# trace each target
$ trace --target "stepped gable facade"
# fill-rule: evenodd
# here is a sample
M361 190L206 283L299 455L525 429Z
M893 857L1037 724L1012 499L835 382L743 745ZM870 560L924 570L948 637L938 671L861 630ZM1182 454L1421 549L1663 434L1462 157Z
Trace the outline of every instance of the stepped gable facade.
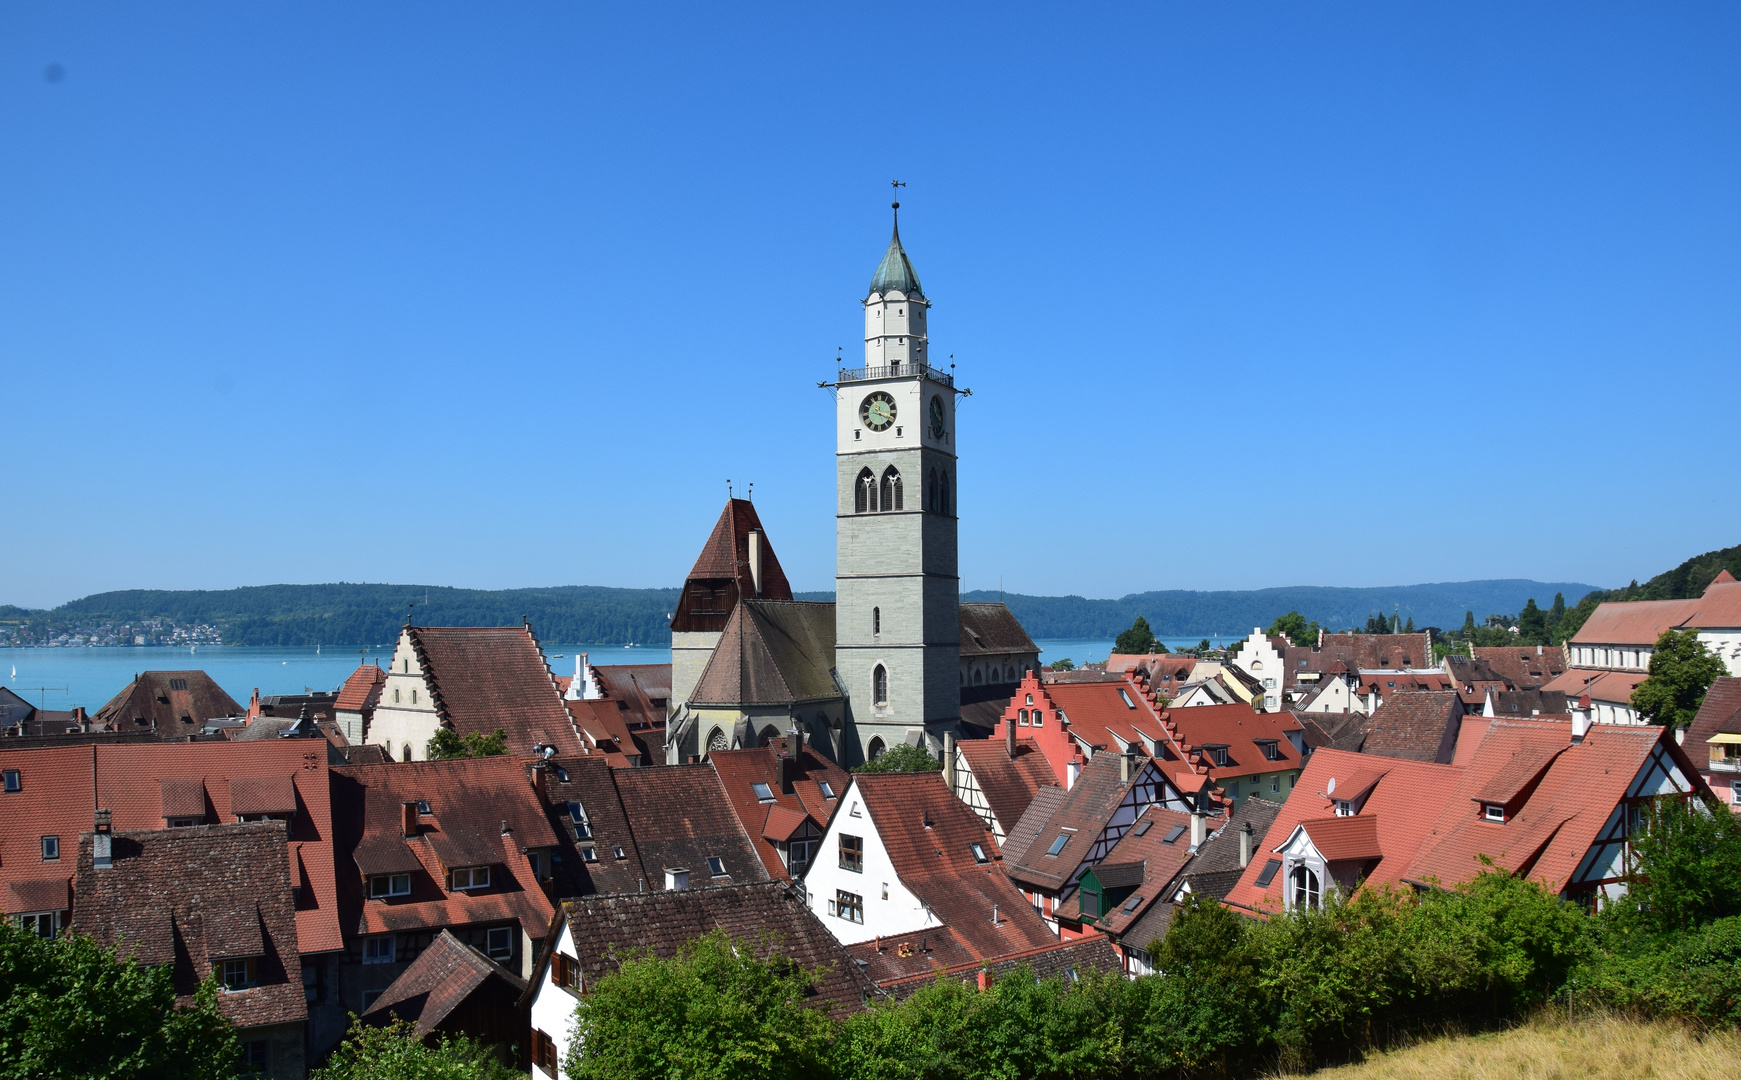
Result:
M149 671L138 674L117 694L91 716L92 724L119 732L147 731L159 738L184 740L201 734L208 720L243 716L247 710L233 699L203 670Z
M801 734L777 739L757 748L714 752L708 756L743 831L748 835L771 879L799 880L809 865L820 838L851 781L849 774L808 745Z
M1455 754L1465 708L1457 691L1414 691L1394 694L1378 707L1365 722L1363 753L1450 765Z
M362 1014L445 928L510 970L525 972L554 908L546 892L558 856L572 858L572 851L554 828L524 764L507 756L333 768L333 801L339 821L336 861L343 905L346 950L336 995L348 1010Z
M1732 808L1741 813L1741 677L1719 677L1710 688L1682 743L1683 748L1716 796Z
M299 1078L305 1074L304 1029L309 1012L305 997L284 821L253 823L94 833L87 830L76 842L78 904L72 928L144 964L169 968L179 1005L191 1005L202 981L215 975L224 988L217 1001L218 1011L236 1025L245 1064L268 1077Z
M490 1045L524 1047L530 1012L520 1006L528 981L461 941L449 931L443 930L360 1017L364 1024L385 1025L396 1019L412 1022L416 1036L463 1035Z
M509 754L524 758L540 755L547 747L564 756L582 754L584 743L529 625L506 627L404 627L390 664L369 734L369 741L384 747L388 756L401 761L426 761L428 743L441 728L465 734L487 735L501 729L506 733Z

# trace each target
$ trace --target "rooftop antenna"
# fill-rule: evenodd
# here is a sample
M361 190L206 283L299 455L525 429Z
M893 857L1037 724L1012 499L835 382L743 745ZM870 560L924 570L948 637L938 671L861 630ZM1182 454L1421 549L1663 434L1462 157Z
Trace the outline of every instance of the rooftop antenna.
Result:
M746 499L751 502L753 502L753 482L749 482L746 493Z
M728 500L733 497L733 493L732 482L730 478L727 479L728 489Z
M407 612L405 624L406 629L412 627L412 610L415 606L415 602L411 602L407 604Z

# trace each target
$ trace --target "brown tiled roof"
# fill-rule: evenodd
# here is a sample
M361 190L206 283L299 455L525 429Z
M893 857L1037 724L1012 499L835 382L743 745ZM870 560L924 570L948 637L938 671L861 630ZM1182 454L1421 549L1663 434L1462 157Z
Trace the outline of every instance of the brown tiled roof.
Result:
M1473 659L1483 664L1508 682L1512 689L1529 689L1542 687L1567 668L1564 648L1560 646L1501 646L1497 647L1472 647Z
M1573 644L1614 644L1652 646L1664 632L1683 625L1700 601L1691 599L1652 601L1608 602L1600 604L1569 642Z
M781 737L766 746L711 753L708 759L743 830L747 833L770 878L790 878L773 841L786 841L807 821L813 822L819 834L827 825L851 779L845 771L807 744L792 774L790 793L783 790L781 771L789 740ZM761 802L753 788L756 783L767 784L773 801ZM835 798L825 798L820 785L827 781Z
M541 796L546 802L554 826L572 842L573 850L565 850L554 871L554 889L558 898L636 890L642 876L639 853L615 783L615 769L600 754L584 757L550 759L538 773ZM591 837L583 839L569 812L569 802L578 803ZM589 863L580 855L583 844L593 846L597 860ZM623 849L623 858L616 858L615 849Z
M1064 802L1067 792L1061 785L1040 787L1027 808L1014 824L1006 826L1006 839L1001 846L1006 864L1013 866L1024 860L1046 826Z
M1037 656L1038 648L1007 606L1001 603L976 603L959 603L960 651L962 658L990 655L1031 653Z
M1021 818L1041 788L1058 784L1049 764L1031 739L1017 739L1015 758L1009 757L1005 739L1001 739L966 740L957 744L958 750L970 769L999 825L1006 835Z
M689 869L692 882L739 883L765 882L770 878L745 827L740 824L718 774L708 763L616 770L613 778L636 841L642 869L650 890L663 888L667 868ZM708 857L722 858L726 873L721 879L711 876Z
M611 762L614 767L624 768L639 764L639 760L631 760L630 755L638 755L639 751L623 719L623 714L618 702L607 699L586 700L565 698L563 702L587 746Z
M362 1015L364 1022L384 1024L395 1018L413 1022L418 1036L430 1034L474 993L494 982L499 995L512 1003L526 991L527 982L456 938L445 929L435 938Z
M932 926L921 930L895 935L875 937L846 947L846 951L859 963L866 976L881 988L915 977L928 979L948 970L976 966L981 963L971 946L946 926Z
M385 673L375 664L366 664L358 668L346 680L339 691L333 705L334 710L364 713L372 711L379 699L386 680Z
M1633 691L1649 677L1644 671L1613 671L1572 667L1550 682L1543 690L1563 693L1568 700L1573 701L1588 694L1593 700L1630 706Z
M689 699L693 705L783 705L837 699L841 694L829 670L835 654L835 612L832 603L758 600L737 604Z
M1725 569L1704 591L1700 598L1693 602L1692 611L1687 620L1687 625L1705 629L1741 627L1741 584L1731 577L1725 580L1727 573Z
M47 911L64 911L70 909L70 885L68 877L64 874L32 878L13 878L8 885L4 900L3 912L8 915Z
M1096 878L1106 887L1134 886L1133 893L1110 914L1093 920L1097 929L1118 936L1142 918L1155 901L1169 899L1175 890L1168 887L1191 860L1190 814L1151 805L1095 868ZM1057 909L1057 917L1070 921L1081 919L1079 891ZM1127 910L1126 906L1134 898L1137 905ZM1121 873L1112 867L1130 867Z
M20 770L21 791L0 796L6 827L0 829L0 883L74 876L73 859L65 856L57 865L40 861L39 836L58 835L69 857L77 836L92 829L94 806L111 810L114 829L133 832L164 827L163 781L174 780L181 789L201 791L200 813L208 823L234 823L237 812L231 802L233 782L252 777L291 778L298 802L288 836L288 872L297 891L295 917L301 952L314 953L342 948L338 897L333 868L332 820L324 741L282 740L268 742L132 743L124 745L68 745L17 751L0 746L0 767Z
M225 692L202 670L148 671L140 674L92 716L93 723L106 724L119 731L150 730L162 738L180 739L199 733L209 719L243 715L247 710Z
M1089 849L1105 828L1131 785L1121 779L1121 764L1119 754L1098 754L1083 767L1074 785L1067 791L1051 816L1039 827L1037 838L1030 840L1021 859L1005 867L1012 879L1050 891L1059 891L1074 881L1076 872L1088 856ZM1068 835L1067 843L1055 854L1048 853L1058 835ZM1141 764L1147 766L1149 760L1143 757ZM1133 773L1133 783L1141 773Z
M1563 691L1533 690L1496 691L1494 695L1495 712L1498 716L1517 717L1529 717L1533 715L1569 715L1568 697Z
M1463 707L1460 696L1454 691L1411 691L1397 693L1387 698L1366 722L1363 753L1449 764L1454 754Z
M874 823L886 853L902 883L983 960L1052 943L1056 937L1005 875L995 837L974 813L948 791L937 772L909 774L854 774L854 785ZM991 858L985 864L978 863L969 845L979 843ZM991 924L995 906L998 925Z
M1350 671L1415 668L1432 664L1433 658L1428 634L1420 633L1387 635L1347 634L1323 634L1319 647L1287 646L1284 652L1284 687L1292 688L1300 671L1330 672L1339 661Z
M558 754L580 754L580 738L535 638L527 626L511 627L411 627L406 629L441 722L461 734L489 734L504 729L511 754L530 757L536 746L556 746Z
M1218 899L1224 898L1237 882L1243 870L1239 862L1239 834L1248 822L1253 828L1253 858L1259 858L1261 844L1283 809L1283 804L1262 798L1248 798L1239 804L1225 824L1210 835L1181 873L1181 881L1189 881L1194 891L1206 893Z
M147 964L170 964L178 1002L188 1003L202 980L225 960L257 957L257 987L219 994L218 1010L240 1027L296 1022L307 1018L284 824L274 822L115 833L110 868L93 869L89 832L79 839L77 894L74 928Z
M1708 740L1719 734L1741 734L1741 678L1724 676L1717 678L1708 691L1682 743L1695 764L1702 767L1706 764Z
M340 808L339 877L349 904L349 932L358 934L421 930L515 920L533 934L547 923L553 908L530 868L525 849L556 849L562 845L520 761L501 756L364 766L333 766L334 803ZM409 871L413 877L410 896L388 900L365 900L363 890L365 875ZM491 885L484 890L448 892L445 872L456 867L490 865ZM417 836L406 838L404 831L404 804L426 800L432 813L416 817Z
M674 957L682 946L719 928L741 943L771 943L779 953L808 969L824 969L814 999L840 1013L859 1009L873 989L849 955L785 881L577 898L563 901L561 916L571 931L585 989L619 968L622 960L644 949L658 959ZM531 983L540 986L558 932L550 934Z
M670 623L674 631L718 631L740 598L757 598L749 563L749 532L763 528L754 506L750 501L730 498L690 572ZM764 529L761 540L762 585L760 599L792 600L792 591Z
M1310 752L1327 747L1358 753L1364 744L1367 717L1361 713L1308 713L1287 709L1296 718L1304 731L1304 742Z

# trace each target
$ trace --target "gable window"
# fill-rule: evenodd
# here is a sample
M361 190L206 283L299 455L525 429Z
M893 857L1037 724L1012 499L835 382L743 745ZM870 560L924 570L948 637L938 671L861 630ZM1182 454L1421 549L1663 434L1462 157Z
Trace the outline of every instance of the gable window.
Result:
M3 782L4 792L13 793L21 791L21 777L19 769L6 769L3 773Z
M753 791L759 802L768 803L776 801L770 784L765 782L757 782L752 785Z
M716 856L710 856L706 859L711 876L716 877L721 877L726 876L726 869L722 857Z
M974 842L970 844L970 850L974 857L976 863L985 863L990 861L982 843Z
M412 759L412 752L410 743L402 744L402 762L410 762Z
M179 817L166 819L166 827L171 828L178 828L193 827L201 824L202 819L193 817Z
M555 985L576 990L581 988L580 966L577 959L558 952L553 959L551 973Z
M1295 907L1316 908L1320 906L1321 896L1319 879L1316 873L1308 867L1301 865L1295 867L1290 875L1291 906Z
M411 891L411 876L406 874L372 876L369 881L371 899L379 899L398 896L408 896Z
M383 936L365 939L364 943L363 964L387 964L396 962L396 938L392 936Z
M838 890L834 905L837 916L845 921L862 924L864 920L863 905L863 899L861 895Z
M457 868L450 872L451 891L462 891L486 888L490 883L490 867L486 866Z
M1031 706L1034 704L1033 695L1031 694L1025 694L1025 705Z
M863 873L864 851L862 837L840 834L839 839L839 866L843 869L859 873Z
M223 961L222 981L226 991L237 991L257 986L257 958L249 958L227 959Z
M1029 713L1027 709L1020 709L1018 712L1018 722L1019 726L1029 726Z
M60 859L60 844L58 836L41 836L41 856L43 861L54 861Z
M1069 833L1060 833L1055 839L1046 852L1046 856L1057 856L1067 844L1070 838Z
M531 1063L536 1066L546 1075L553 1077L558 1075L558 1057L554 1040L542 1030L534 1029L531 1035Z
M1031 716L1033 726L1043 726L1043 711L1037 708L1032 711Z
M492 960L503 961L510 959L513 954L513 927L499 927L489 929L486 933L486 953Z
M401 702L401 691L395 687L393 700L396 704Z

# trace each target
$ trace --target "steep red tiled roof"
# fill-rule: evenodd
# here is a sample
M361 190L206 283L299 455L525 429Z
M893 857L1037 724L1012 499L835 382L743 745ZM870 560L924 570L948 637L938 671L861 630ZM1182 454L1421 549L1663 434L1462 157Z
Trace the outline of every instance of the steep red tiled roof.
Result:
M1442 809L1431 835L1408 870L1408 881L1435 881L1448 887L1470 879L1481 869L1477 856L1488 856L1501 868L1540 880L1556 891L1563 888L1656 746L1660 744L1702 788L1685 756L1664 727L1595 725L1580 745L1570 744L1571 724L1564 722L1495 719ZM1480 820L1482 801L1511 800L1510 817L1504 824Z
M937 772L910 774L854 774L854 782L900 881L981 958L990 958L1053 943L1057 939L1005 875L995 837L976 815L948 791ZM969 845L979 843L991 858L987 863L978 864ZM995 906L999 923L992 925Z
M1001 738L963 741L956 744L961 756L965 760L999 825L1006 834L1022 816L1041 787L1058 785L1049 764L1030 739L1017 739L1015 758L1009 756L1005 738Z
M1381 700L1390 698L1394 694L1413 691L1442 691L1454 689L1454 680L1441 670L1430 671L1386 672L1364 671L1360 673L1360 692L1364 694L1376 693Z
M532 757L535 745L554 746L561 755L580 754L580 738L537 643L528 626L513 627L413 627L406 629L441 721L460 734L489 734L499 729L505 730L511 754Z
M1563 693L1570 700L1575 700L1587 694L1595 701L1609 702L1630 706L1632 693L1648 676L1646 672L1608 671L1571 667L1547 684L1543 690Z
M1166 714L1184 745L1194 748L1218 744L1228 745L1229 765L1216 765L1207 757L1202 760L1211 778L1218 783L1229 779L1299 768L1302 761L1288 734L1301 729L1293 715L1284 711L1264 712L1254 710L1248 703L1202 706L1167 710ZM1261 751L1260 742L1276 742L1277 759L1268 759ZM1176 771L1174 761L1163 764L1169 773Z
M614 767L625 768L638 763L629 758L630 753L639 756L639 751L623 719L622 712L617 702L607 699L564 699L563 703L588 746L608 759Z
M1682 744L1696 765L1703 767L1707 760L1708 740L1719 734L1741 734L1741 678L1724 676L1717 678L1708 691L1694 720L1688 729Z
M365 1022L384 1024L395 1018L414 1022L417 1036L429 1035L472 995L494 982L498 998L512 1004L526 991L526 981L455 938L451 932L445 929L435 938L362 1015Z
M560 842L521 762L505 756L333 768L335 802L342 812L338 859L340 879L355 915L348 929L359 934L433 929L514 919L534 934L547 923L553 910L530 866L525 849L558 849ZM362 890L367 875L412 872L412 893L406 898L365 901ZM446 874L451 868L490 865L491 886L477 891L447 891ZM407 838L404 832L404 804L425 800L432 812L416 817L417 836Z
M163 738L180 738L199 733L208 719L243 715L247 711L217 685L204 670L144 671L91 716L93 724L106 724L119 731L149 730Z
M793 600L792 590L764 530L760 540L761 588L759 595L755 589L749 561L749 533L763 528L752 502L730 498L690 572L672 618L673 631L718 631L740 598Z
M1652 646L1664 632L1679 627L1688 619L1700 601L1694 600L1662 600L1656 601L1607 602L1600 604L1570 641L1574 644L1618 644Z
M240 782L245 805L255 778L280 783L287 777L294 786L298 811L291 822L287 852L292 882L299 882L295 915L301 953L314 953L342 948L333 862L332 819L324 740L282 740L266 742L134 743L123 745L70 745L11 752L0 746L0 767L20 770L21 791L0 796L0 816L8 826L0 831L0 884L56 878L66 882L73 877L73 838L92 829L94 806L110 809L116 831L142 831L164 827L164 784L200 795L199 816L212 823L234 823L238 812L232 804L232 781ZM42 862L39 836L59 835L66 853L58 863Z
M799 767L793 770L791 792L782 791L781 768L789 740L782 738L762 747L710 753L709 765L715 770L736 817L750 839L770 878L790 878L773 841L785 841L808 820L815 824L818 836L826 826L850 780L848 773L806 744ZM762 802L753 788L756 783L766 784L772 801ZM826 799L819 784L827 781L836 798Z
M679 868L690 870L692 882L724 884L768 881L769 877L746 828L739 823L719 776L708 763L618 770L613 777L635 838L648 888L663 888L666 869ZM710 856L723 859L725 876L713 877L707 860Z
M366 664L358 668L346 680L332 704L335 711L369 712L377 704L386 680L385 673L375 664Z
M1381 859L1368 871L1367 884L1373 887L1402 882L1417 851L1430 840L1441 809L1454 800L1454 789L1466 771L1454 766L1351 753L1327 748L1314 753L1266 836L1258 843L1254 857L1226 898L1228 903L1258 911L1279 911L1282 906L1283 874L1273 872L1266 887L1256 884L1275 852L1301 824L1335 816L1335 803L1325 795L1332 777L1337 779L1335 799L1349 799L1357 787L1371 788L1357 816L1372 818ZM1375 783L1365 779L1377 773Z
M1354 816L1307 819L1299 823L1321 855L1329 862L1378 860L1383 857L1378 830L1378 818L1376 814L1363 814Z
M615 782L616 771L601 754L584 757L550 759L538 773L541 796L548 805L553 827L565 832L575 847L572 854L566 852L555 868L555 892L558 897L636 891L643 874L639 852ZM584 837L569 813L569 803L578 803L590 837ZM583 846L592 846L597 860L589 862L580 856ZM620 859L614 854L618 847L624 852Z
M112 866L93 869L89 833L79 840L75 929L146 964L169 964L179 1002L188 1005L203 979L227 959L256 958L256 987L220 993L218 1010L240 1028L301 1021L307 1017L284 824L264 823L121 832L112 835Z
M1436 692L1412 691L1389 696L1367 721L1364 753L1422 761L1434 761L1449 764L1454 754L1463 708L1459 695L1453 691Z
M1509 682L1512 689L1529 689L1542 687L1567 668L1567 662L1564 648L1560 646L1502 646L1498 647L1472 647L1473 658L1483 663Z
M789 882L763 883L578 898L563 901L562 917L571 931L585 989L619 968L622 960L644 949L657 958L672 958L687 942L722 928L739 942L754 945L769 942L779 953L807 969L822 969L823 974L814 999L840 1013L859 1009L872 989L851 958L817 917L804 906ZM540 986L557 933L550 933L531 985Z

